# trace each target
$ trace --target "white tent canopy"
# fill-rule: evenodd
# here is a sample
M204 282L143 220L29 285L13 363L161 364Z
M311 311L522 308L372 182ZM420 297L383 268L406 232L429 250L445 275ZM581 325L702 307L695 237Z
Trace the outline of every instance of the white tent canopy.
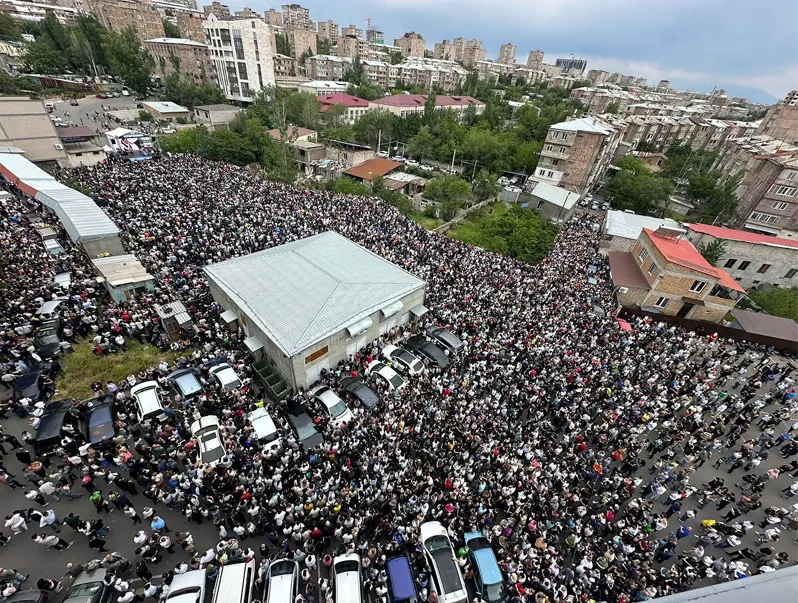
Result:
M119 230L113 222L101 208L90 198L54 180L49 181L38 181L29 184L35 187L37 191L35 198L57 215L71 239L76 242L84 242L118 235Z

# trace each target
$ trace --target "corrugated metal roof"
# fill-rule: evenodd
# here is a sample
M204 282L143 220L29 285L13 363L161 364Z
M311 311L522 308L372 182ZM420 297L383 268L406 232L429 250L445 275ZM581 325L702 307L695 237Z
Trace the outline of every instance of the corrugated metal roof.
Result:
M26 179L45 180L55 180L52 176L31 162L23 156L18 154L0 154L0 171L13 183Z
M732 309L731 313L740 325L742 329L749 333L758 334L783 340L792 341L798 343L798 324L792 319L753 312L740 309Z
M606 216L604 226L604 230L607 235L637 240L644 227L655 230L661 226L666 226L676 228L680 228L680 224L672 219L666 218L662 219L648 216L639 215L617 210L609 210Z
M56 181L24 181L22 182L36 188L35 199L54 211L72 240L78 242L83 242L118 235L119 229L103 210L89 197Z
M335 232L330 231L254 254L205 267L206 273L275 343L287 356L292 356L330 335L425 286L423 281Z

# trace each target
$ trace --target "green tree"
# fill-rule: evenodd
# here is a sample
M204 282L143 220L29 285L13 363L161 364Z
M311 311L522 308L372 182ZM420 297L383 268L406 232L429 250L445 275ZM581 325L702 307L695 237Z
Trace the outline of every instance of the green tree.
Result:
M497 181L497 176L486 171L488 170L481 169L477 174L472 184L472 190L476 199L483 200L492 198L499 194L501 189Z
M441 219L448 220L453 218L458 210L462 208L473 199L473 195L470 185L465 180L453 175L444 175L429 181L425 190L424 196L429 199L441 205L440 212Z
M275 40L276 50L278 54L289 56L293 56L291 46L288 37L288 33L284 34L275 34Z
M616 161L616 165L623 170L631 171L636 175L645 175L647 176L652 174L651 170L646 165L643 161L631 155L626 155Z
M54 47L51 41L47 39L40 39L33 42L25 44L24 50L20 58L27 69L35 73L44 74L58 74L63 73L66 69L66 60L64 55Z
M777 288L768 292L750 291L748 295L769 314L783 317L798 321L798 288Z
M430 92L425 102L423 116L423 123L428 126L434 126L437 122L438 116L437 101L437 97L434 92Z
M133 26L128 26L118 31L107 31L103 37L105 50L114 71L119 74L126 85L138 93L144 94L151 82L152 58L142 47Z
M628 160L625 156L619 163L623 162L634 169L620 169L605 187L605 195L612 199L613 207L619 209L631 209L639 214L646 214L650 212L661 213L667 205L668 201L674 190L674 185L670 180L654 175L643 165L644 171L638 168L635 157Z
M412 137L409 141L407 149L408 155L413 158L436 157L435 151L438 145L438 138L434 136L429 127L423 126L417 135Z
M720 239L716 239L708 243L703 243L698 246L698 250L702 256L706 259L709 264L713 266L717 266L718 262L725 253L727 244L725 240Z
M0 15L0 38L14 41L18 41L22 39L21 34L22 32L17 20L13 18L6 12L2 12Z
M719 174L714 171L705 171L692 174L689 179L686 192L688 198L694 201L703 201L710 198L713 194L718 183Z
M691 216L694 216L695 221L709 223L723 223L732 219L738 202L736 192L744 175L741 171L735 176L723 182L716 185L706 201L697 206L695 210L691 212Z
M367 81L366 76L362 62L357 55L353 60L350 67L344 75L344 80L356 86L360 86Z
M620 103L617 99L607 104L606 109L605 107L605 112L609 114L618 114L620 107Z
M332 46L330 40L317 39L317 54L322 55L329 55L331 51Z
M264 141L264 147L262 157L262 161L266 169L269 180L291 184L295 182L299 174L299 168L294 148L289 143L288 137L284 134L279 141L267 135Z
M204 144L203 139L211 134L203 124L196 127L182 129L170 135L159 136L159 145L163 151L176 154L189 153L198 153Z
M368 192L366 188L362 183L346 177L329 180L327 184L327 189L332 192L345 195L354 195L367 196Z
M255 147L247 138L230 129L216 129L203 139L198 153L207 159L232 163L240 165L247 165L257 160Z
M641 140L638 144L636 150L642 152L657 152L659 148L655 144L647 141Z
M393 124L393 114L386 110L379 109L366 112L354 125L357 142L376 148L379 139L386 141L394 138L392 130Z
M177 25L166 19L162 19L165 37L170 38L181 38L181 33Z

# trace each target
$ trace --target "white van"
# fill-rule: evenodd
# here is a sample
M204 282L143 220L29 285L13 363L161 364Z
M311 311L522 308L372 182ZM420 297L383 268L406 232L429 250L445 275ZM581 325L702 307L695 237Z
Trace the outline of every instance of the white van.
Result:
M203 603L205 594L205 585L207 580L205 570L193 570L185 573L175 575L172 582L169 593L166 598L164 603Z
M257 573L255 561L251 559L243 562L233 562L220 568L216 580L211 603L250 603L252 599L252 593Z
M335 557L333 564L332 573L334 589L334 599L335 603L362 603L362 590L360 570L361 570L361 560L359 554L353 553Z
M272 418L265 408L258 408L246 415L252 425L259 443L263 446L266 451L271 451L279 448L281 444L281 440L279 432Z
M273 562L270 566L268 572L268 579L265 585L266 591L263 598L264 603L293 603L298 593L299 573L299 567L296 561L285 559Z
M148 420L154 419L162 422L168 419L163 411L164 408L161 400L159 384L155 381L148 381L135 385L130 391L132 396L136 403L136 417L139 423Z

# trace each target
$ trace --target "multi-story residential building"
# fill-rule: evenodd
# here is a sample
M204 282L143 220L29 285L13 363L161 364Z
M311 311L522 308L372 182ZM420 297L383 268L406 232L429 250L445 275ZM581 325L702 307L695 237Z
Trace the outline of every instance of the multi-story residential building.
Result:
M304 92L316 95L327 95L339 93L344 93L348 88L348 82L338 82L327 80L312 80L314 81L305 82L297 85L297 91Z
M287 28L294 27L292 28L313 29L312 23L310 19L310 10L298 4L287 4L282 6L283 15L282 16L283 26Z
M219 18L212 14L206 19L204 26L207 34L211 56L216 71L217 83L229 100L244 102L252 102L257 93L275 85L274 63L271 42L271 27L260 18L232 20L224 18Z
M378 99L371 102L371 108L383 109L401 117L406 117L412 114L424 112L428 95L395 95ZM436 99L436 108L442 110L452 110L456 112L459 120L464 120L471 106L478 115L485 111L485 103L469 96L448 96L438 95Z
M539 82L545 81L549 78L545 72L540 70L528 69L524 67L514 69L513 73L516 77L523 78L529 84L533 85Z
M384 44L385 40L384 36L384 32L375 28L371 27L366 30L366 39L369 43L374 44Z
M419 86L426 89L430 89L435 86L439 86L445 91L451 91L465 82L468 72L456 62L424 58L409 58L398 65L398 78L405 83Z
M308 58L309 68L309 77L313 80L322 80L341 81L348 70L351 63L352 59L348 57L341 57L329 55L316 55Z
M500 46L499 54L498 58L496 62L501 64L510 65L515 65L517 46L511 43L505 43Z
M361 62L363 66L364 72L367 77L369 82L385 89L393 88L396 84L399 74L399 66L382 61L362 60Z
M493 61L484 60L486 61L477 61L472 64L472 68L477 74L480 79L494 82L498 79L499 75L511 75L515 73L517 69L516 65L500 63Z
M403 57L415 57L424 58L425 44L423 37L421 35L414 32L406 32L403 37L395 40L393 45L398 46Z
M248 7L245 7L241 10L235 12L235 17L243 19L250 18L259 18L260 14Z
M610 76L609 72L601 70L588 70L586 78L594 85L598 85L603 84L608 82Z
M325 21L319 21L317 24L317 31L319 39L335 44L337 43L339 36L339 28L338 24L330 20Z
M671 88L671 82L668 80L663 79L658 82L657 87L657 91L662 92L666 92L670 90Z
M222 4L216 0L213 0L211 3L204 6L203 9L205 15L208 16L212 14L218 17L227 17L231 16L231 14L229 6Z
M433 58L441 60L455 60L455 46L447 40L443 40L442 42L435 43L433 51Z
M358 38L363 38L363 30L354 25L355 24L350 24L346 27L342 28L341 32L341 36L352 36Z
M271 8L264 12L264 18L267 24L275 26L283 27L283 17L282 12L278 11L273 8Z
M611 277L616 288L616 294L619 305L626 307L655 308L663 314L716 323L720 323L745 292L744 288L726 272L709 264L687 238L684 230L662 226L655 231L644 227L631 251L613 251L608 253L611 269Z
M94 0L91 5L94 13L102 25L108 29L117 31L131 25L135 27L138 38L142 41L148 39L164 37L164 30L162 17L158 10L149 5L142 3L125 0Z
M353 124L371 108L369 101L344 93L336 93L334 94L321 94L317 96L322 105L321 110L324 113L334 106L341 106L346 109L342 117L343 121L348 124Z
M356 58L355 57L367 58L371 56L369 43L364 39L349 35L343 35L338 38L338 43L336 49L336 55L340 57Z
M596 184L608 167L621 139L623 127L612 125L595 117L584 118L553 124L548 131L535 173L535 178L565 189L584 194Z
M204 17L203 13L197 12L181 12L176 14L177 26L182 37L196 42L205 43L206 39L203 23L204 23Z
M581 77L585 70L587 65L587 61L583 59L567 58L558 58L555 62L555 66L560 68L565 74Z
M297 75L297 70L298 60L293 57L275 53L273 56L274 69L275 77L292 77Z
M543 63L544 57L544 52L541 50L535 49L537 50L530 51L527 59L526 66L527 69L538 70L540 69Z
M748 288L767 283L775 286L794 287L798 288L798 240L782 238L741 230L726 228L704 224L687 224L687 237L695 247L717 241L724 241L724 251L716 265L723 269L743 287Z
M304 53L309 52L311 56L316 54L317 50L317 33L311 29L295 27L290 27L285 30L288 36L289 44L290 42L293 57L299 60Z
M163 79L174 73L192 78L198 83L215 83L216 75L210 56L207 44L184 38L164 38L147 39L144 43L145 49L153 56L156 73Z
M82 12L91 12L89 5L82 0L72 3L68 6L62 6L41 2L30 2L26 0L5 0L2 4L2 11L14 18L24 21L31 21L38 22L44 20L48 13L52 13L61 24L69 26L76 25L78 15Z
M481 41L476 39L470 40L460 37L453 39L452 45L454 46L454 56L450 58L461 63L466 67L470 68L474 63L485 60L486 56L486 51L482 47Z
M757 134L766 135L793 144L798 144L798 90L793 90L782 101L770 107L762 121Z

